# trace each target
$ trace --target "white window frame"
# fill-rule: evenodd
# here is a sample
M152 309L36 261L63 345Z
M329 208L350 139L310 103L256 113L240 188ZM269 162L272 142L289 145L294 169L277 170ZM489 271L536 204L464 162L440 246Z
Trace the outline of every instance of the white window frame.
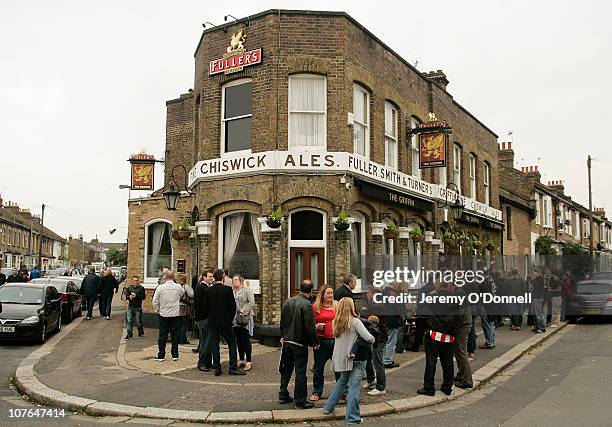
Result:
M365 117L365 122L359 121L353 112L353 139L354 145L353 150L355 155L361 155L357 153L355 134L356 126L361 126L364 130L364 157L369 159L370 155L370 92L357 83L353 83L353 111L355 111L355 98L358 93L361 96L365 95L365 101L364 103L365 109L364 113Z
M485 162L483 164L483 175L484 197L484 204L486 205L490 205L491 200L490 187L490 173L491 169L489 163Z
M399 120L398 109L394 105L387 101L385 101L384 109L384 113L385 121L384 119L385 145L385 166L395 169L398 169L399 162L398 157L399 150L398 148L399 144L398 139L398 124ZM387 132L386 125L386 117L388 107L391 112L395 114L395 118L393 121L394 125L392 130L394 131L395 135ZM395 164L389 164L389 145L390 141L394 143L394 154Z
M453 181L455 185L456 185L458 189L460 194L462 193L461 184L461 147L455 143L453 146Z
M419 138L418 134L412 134L411 139L411 147L412 169L411 171L413 176L417 177L418 179L422 179L422 171L419 166L420 166L420 155ZM419 123L416 117L411 117L410 126L411 124L411 129L415 129Z
M327 151L327 81L326 76L312 73L301 73L299 74L293 74L289 76L288 83L288 105L287 103L288 111L287 117L288 123L288 131L287 138L289 150L318 151ZM291 111L291 82L296 79L322 79L324 82L323 97L324 95L324 108L323 112L317 111ZM324 119L323 134L323 146L319 147L315 146L307 146L295 145L291 143L291 114L323 114Z
M477 198L476 193L477 195L476 180L476 157L471 153L469 153L469 172L470 192L469 197L473 199Z
M539 193L536 192L534 195L535 199L535 206L536 210L535 223L539 225L540 223L541 225L541 213L542 211L540 201L540 197Z
M546 228L552 228L553 224L552 199L549 195L544 195L543 198L543 227Z
M366 256L366 221L364 215L358 212L351 212L350 217L354 219L353 224L352 222L350 233L354 232L352 228L352 225L356 223L360 224L360 229L361 233L360 237L361 255L363 261ZM356 292L360 292L362 289L361 287L363 278L359 277L357 279L357 284L355 290ZM365 265L362 265L362 271L365 270Z
M225 266L223 259L224 225L225 217L235 214L244 213L253 213L259 215L259 213L253 211L245 210L237 210L224 213L220 215L219 214L217 228L218 226L218 237L217 241L218 257L218 266ZM257 280L245 278L248 282L249 287L252 289L255 294L261 294L260 284L260 280ZM260 249L259 254L261 256L261 251ZM258 223L259 227L262 225ZM261 227L260 229L260 236L261 234ZM260 265L261 263L261 258L260 256Z
M148 230L149 226L155 223L161 222L169 224L172 228L172 221L162 218L156 218L148 221L144 224L144 252L143 250L144 257L143 286L147 289L152 289L157 286L159 277L151 277L147 275L148 267L147 253L149 235ZM172 239L170 236L171 258L169 267L172 269L174 258L174 248L172 244Z
M580 233L580 229L581 225L580 220L580 215L578 211L576 211L574 215L575 221L575 225L574 236L576 239L580 239L581 234Z
M587 239L590 237L590 226L589 219L585 218L583 220L583 236L586 240Z
M225 106L226 88L236 86L248 83L252 83L252 78L244 78L231 81L222 86L221 114L221 132L220 151L221 155L227 154L246 153L252 153L252 141L253 139L251 134L251 149L226 152L225 149L225 124L227 121L231 121L251 117L251 126L252 124L252 113L245 115L233 117L229 119L225 119ZM251 99L251 112L252 110L252 97Z

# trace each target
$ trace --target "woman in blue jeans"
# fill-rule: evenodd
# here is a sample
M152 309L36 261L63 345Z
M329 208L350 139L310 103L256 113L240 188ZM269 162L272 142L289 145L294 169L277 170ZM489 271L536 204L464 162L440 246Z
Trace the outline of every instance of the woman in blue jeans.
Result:
M369 333L365 326L356 316L353 298L343 297L337 305L336 316L333 322L333 331L335 339L332 361L335 372L339 372L340 376L325 404L323 410L324 414L331 414L348 385L348 391L346 415L347 424L358 424L362 421L359 408L359 401L360 385L366 365L367 360L372 352L363 347L352 358L352 347L358 336L370 344L374 343L375 337Z
M319 341L319 345L313 349L314 356L313 391L309 401L314 402L320 400L324 385L324 369L328 360L332 358L334 346L334 337L332 324L336 314L336 303L334 300L334 289L328 285L322 285L318 293L315 302L313 306L317 336ZM336 381L340 375L336 373Z

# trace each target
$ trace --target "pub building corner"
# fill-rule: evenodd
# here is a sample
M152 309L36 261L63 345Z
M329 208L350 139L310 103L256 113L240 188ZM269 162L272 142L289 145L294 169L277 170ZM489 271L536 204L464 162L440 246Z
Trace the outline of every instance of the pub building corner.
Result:
M147 321L154 320L151 299L162 265L191 276L201 273L205 267L223 266L244 276L256 294L256 332L267 343L277 336L282 303L296 292L302 279L311 279L316 288L325 283L338 287L349 271L358 277L359 290L365 289L366 270L385 258L435 261L444 248L440 224L459 226L467 233L486 234L499 249L501 224L498 190L498 137L447 93L448 80L442 71L421 73L346 13L330 12L270 10L218 27L204 30L195 52L194 88L167 103L164 186L150 196L129 200L129 276L140 275L150 295L144 305ZM432 113L452 128L439 156L445 159L445 167L419 168L419 136L409 131L433 118ZM455 222L448 207L438 207L456 194L446 187L451 182L457 185L464 208L464 214ZM166 209L162 193L172 180L184 191L174 212ZM174 240L173 229L181 218L190 219L191 238ZM279 206L284 214L280 227L271 229L265 218ZM341 210L348 212L350 228L336 232L335 223ZM413 230L421 229L423 239L412 239Z

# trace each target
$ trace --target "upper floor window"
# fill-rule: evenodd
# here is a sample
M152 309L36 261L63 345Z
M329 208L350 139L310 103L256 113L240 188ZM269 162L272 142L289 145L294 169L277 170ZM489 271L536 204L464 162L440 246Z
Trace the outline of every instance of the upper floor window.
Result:
M288 143L290 148L315 149L326 150L326 80L324 76L308 74L300 74L289 76L289 136Z
M587 239L590 237L590 223L588 219L583 219L583 236L586 240Z
M461 147L455 144L453 147L453 182L457 186L459 193L463 192L461 190Z
M354 153L365 157L369 157L370 148L369 145L369 92L362 87L354 83L353 90L353 129Z
M227 84L223 87L222 106L222 128L221 132L222 148L222 152L226 153L251 149L251 131L252 109L252 81L242 79Z
M420 167L419 150L419 144L418 135L413 134L411 138L411 146L412 168L412 175L420 179L422 175ZM412 129L416 128L419 122L416 118L412 117L411 120L411 127Z
M543 226L547 228L553 227L552 226L552 211L551 200L550 196L544 196L543 199Z
M483 167L483 175L484 197L484 202L486 205L490 205L491 198L490 195L490 165L486 162L484 162ZM474 197L475 199L475 194Z
M469 197L475 199L476 199L476 158L473 154L469 154Z
M575 231L574 229L575 235L574 233L575 238L579 239L580 237L580 216L579 212L575 212L575 218L574 222L575 226Z
M534 195L535 197L535 222L536 224L540 224L541 222L541 215L540 200L539 193L536 192Z
M392 105L386 101L385 106L385 165L395 168L398 168L398 129L397 125L398 119L397 109Z

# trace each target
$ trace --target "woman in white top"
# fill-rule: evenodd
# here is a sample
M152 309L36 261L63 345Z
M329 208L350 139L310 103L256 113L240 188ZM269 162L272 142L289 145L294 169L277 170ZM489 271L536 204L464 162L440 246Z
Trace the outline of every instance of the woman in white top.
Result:
M346 415L347 424L358 424L362 421L359 409L359 401L360 385L366 365L367 357L363 358L358 354L353 358L349 358L353 345L358 337L371 344L375 342L375 337L368 332L366 328L356 315L354 303L352 298L344 297L339 301L336 311L336 316L333 322L333 329L335 341L332 359L334 371L341 374L323 408L324 413L328 414L332 413L339 399L345 391L348 383L348 391Z

